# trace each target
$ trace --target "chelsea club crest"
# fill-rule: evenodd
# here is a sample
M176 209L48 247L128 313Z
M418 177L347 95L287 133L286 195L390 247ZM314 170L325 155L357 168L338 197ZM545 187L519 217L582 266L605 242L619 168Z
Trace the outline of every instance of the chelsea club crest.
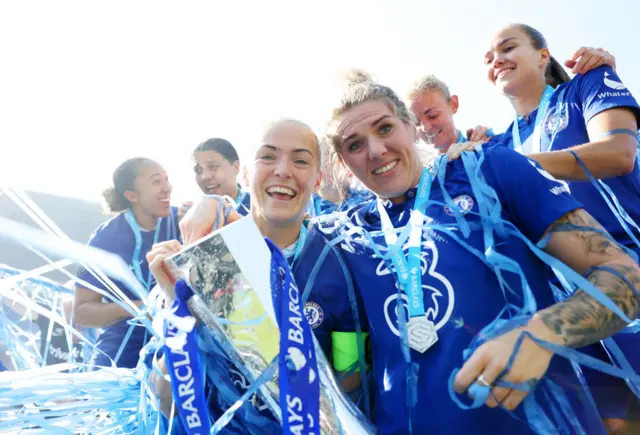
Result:
M556 134L562 130L567 126L568 122L568 117L564 110L563 111L549 115L544 125L545 131L548 135Z
M304 313L310 326L314 328L318 327L322 322L324 318L324 313L322 307L318 304L314 302L307 302L304 307Z
M453 199L453 203L457 206L459 212L463 215L465 215L470 212L473 208L474 204L474 200L470 196L465 194L466 195L460 195ZM444 209L445 213L450 216L454 216L454 213L449 206L445 206Z

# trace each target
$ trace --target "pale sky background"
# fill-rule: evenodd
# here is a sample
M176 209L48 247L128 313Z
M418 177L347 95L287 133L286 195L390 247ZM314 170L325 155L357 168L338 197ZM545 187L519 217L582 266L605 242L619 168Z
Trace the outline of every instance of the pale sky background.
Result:
M604 47L616 55L620 78L635 95L640 96L639 0L586 0L400 1L288 1L212 2L118 1L98 2L84 1L3 1L0 6L0 181L24 188L96 200L111 181L111 174L121 161L134 156L149 156L164 165L174 186L174 203L200 195L191 171L191 149L208 137L227 137L245 158L265 123L283 116L298 118L320 129L330 110L332 85L336 72L352 67L364 68L403 95L410 82L424 73L434 73L445 80L462 104L455 122L462 128L483 124L502 132L514 117L510 105L486 82L483 58L491 34L507 23L522 22L539 29L547 38L552 55L563 62L580 46Z

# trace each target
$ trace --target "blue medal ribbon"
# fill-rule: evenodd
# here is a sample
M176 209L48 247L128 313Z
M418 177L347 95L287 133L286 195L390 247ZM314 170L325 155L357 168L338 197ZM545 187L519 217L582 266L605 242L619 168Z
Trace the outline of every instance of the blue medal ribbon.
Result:
M293 268L299 258L306 241L308 233L307 227L303 224L300 230L299 236L295 244L283 250L284 255L289 261L290 266Z
M279 376L280 402L282 414L282 426L284 434L319 434L319 424L320 392L318 365L314 348L312 331L304 315L300 292L294 280L286 259L280 250L270 240L265 239L272 254L271 265L271 286L273 302L280 330L280 350L278 364Z
M147 277L145 280L140 263L147 260L140 260L140 256L142 247L142 237L140 228L131 209L127 209L125 213L125 217L134 235L135 241L134 251L132 256L131 265L136 276L140 282L144 285L147 290L151 289L152 275L150 268ZM127 332L113 360L114 364L117 364L121 355L133 332L136 325L133 322L129 327ZM158 218L155 228L153 242L154 246L158 242L162 220L162 218ZM145 331L145 336L144 341L146 344L148 331Z
M181 348L172 348L165 345L165 357L171 380L171 386L179 417L183 427L188 435L202 435L210 433L211 426L204 386L204 380L200 358L200 353L197 341L196 328L186 334L186 340ZM175 311L175 315L183 318L191 316L187 303L194 293L182 279L176 283L175 289L176 299L172 307ZM166 321L165 326L165 337L169 338L177 336L178 331L177 327Z
M525 150L520 138L517 114L512 127L513 148L517 151L522 154L536 153L541 152L541 132L542 124L546 117L546 113L555 89L548 85L547 86L541 98L536 116L535 124L531 142L531 148L526 150Z
M146 279L144 278L140 264L141 263L140 256L142 245L142 241L141 230L131 210L129 208L125 213L126 219L131 228L135 238L135 246L131 262L131 265L135 274L148 291L151 286L152 275L150 269ZM155 229L153 244L157 244L159 236L162 218L158 218Z
M409 248L407 258L404 254L402 247L407 237L398 237L381 200L378 198L378 210L380 214L382 230L385 234L385 240L389 253L388 258L393 264L396 278L407 296L409 314L411 318L425 315L422 287L422 273L420 261L423 219L430 193L432 182L432 177L429 171L425 168L422 172L416 195L414 206L411 212L409 223L405 228L404 233L409 229Z

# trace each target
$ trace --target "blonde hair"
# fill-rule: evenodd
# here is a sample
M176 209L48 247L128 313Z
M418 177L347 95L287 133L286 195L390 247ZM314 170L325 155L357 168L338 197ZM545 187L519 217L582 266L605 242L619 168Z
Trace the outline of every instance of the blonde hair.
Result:
M331 118L329 124L345 112L368 101L380 101L387 105L390 110L400 119L410 125L415 125L415 117L405 104L391 88L373 82L370 74L362 70L356 69L348 71L345 75L346 83L338 104L333 108ZM332 146L334 154L339 153L339 148L332 131L328 128L326 136L328 143Z
M419 97L428 92L437 91L448 101L451 99L451 94L448 86L434 75L426 75L415 81L407 95L407 99L411 102L415 101Z

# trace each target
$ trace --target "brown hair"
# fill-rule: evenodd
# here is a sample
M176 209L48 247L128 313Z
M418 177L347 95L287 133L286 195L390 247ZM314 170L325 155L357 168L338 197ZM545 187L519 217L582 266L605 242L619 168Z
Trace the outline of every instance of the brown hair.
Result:
M230 142L224 139L220 138L211 138L200 144L194 149L193 153L194 157L197 152L212 151L218 152L221 155L231 164L235 163L237 160L239 163L239 158L238 154L236 150Z
M562 84L570 81L571 79L560 63L552 56L551 56L545 72L546 83L554 88ZM516 23L509 26L519 30L526 34L535 49L539 50L544 48L548 49L547 41L539 31L525 24Z
M135 157L127 160L118 166L118 168L114 171L112 179L113 185L104 190L102 194L106 202L107 212L116 213L128 209L131 204L125 195L125 191L131 191L135 189L135 180L138 176L142 168L155 162L150 159L142 157Z

